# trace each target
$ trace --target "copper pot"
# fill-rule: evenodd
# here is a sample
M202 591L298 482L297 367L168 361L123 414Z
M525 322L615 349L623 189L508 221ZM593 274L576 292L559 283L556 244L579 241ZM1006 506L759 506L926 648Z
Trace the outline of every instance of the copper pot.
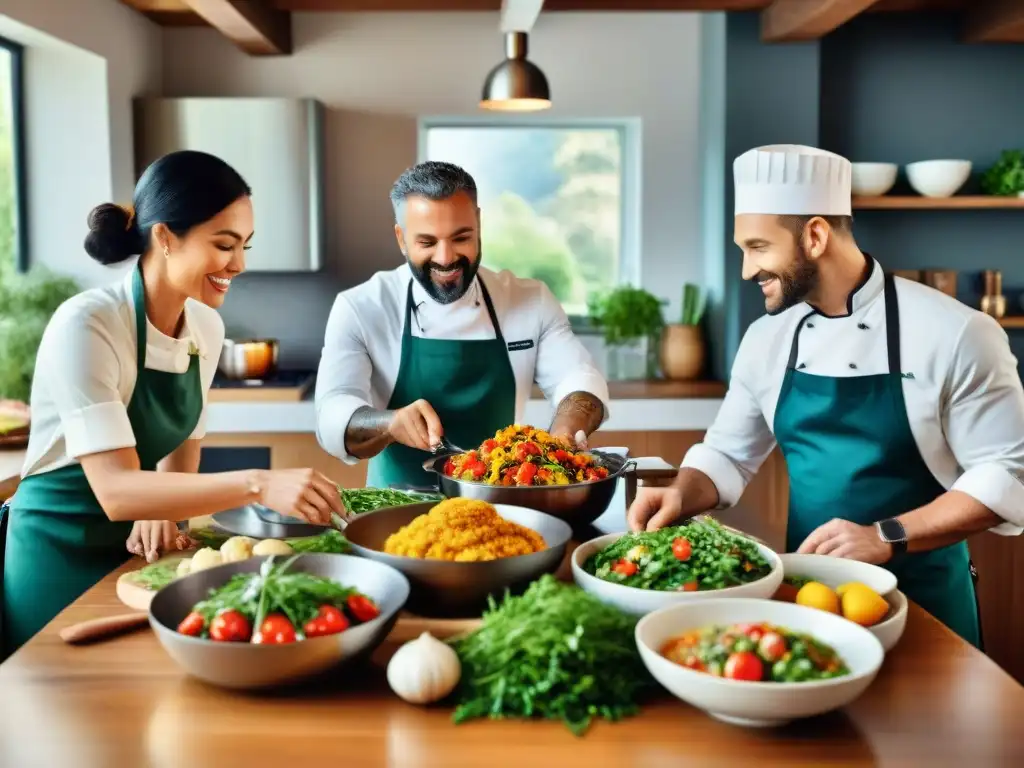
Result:
M705 369L706 347L701 326L673 324L664 327L661 338L661 367L665 377L671 380L694 380L699 378Z
M219 369L223 376L232 379L265 379L275 374L278 366L279 344L276 339L257 339L238 341L225 339L220 356Z

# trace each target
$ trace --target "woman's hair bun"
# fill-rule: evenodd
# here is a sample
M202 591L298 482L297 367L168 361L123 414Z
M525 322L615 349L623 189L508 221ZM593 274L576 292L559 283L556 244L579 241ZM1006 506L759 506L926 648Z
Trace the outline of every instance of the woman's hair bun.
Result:
M85 239L85 249L91 258L104 265L110 265L122 262L133 256L141 254L144 249L141 235L132 217L127 209L111 203L105 203L93 208L88 217L89 232Z

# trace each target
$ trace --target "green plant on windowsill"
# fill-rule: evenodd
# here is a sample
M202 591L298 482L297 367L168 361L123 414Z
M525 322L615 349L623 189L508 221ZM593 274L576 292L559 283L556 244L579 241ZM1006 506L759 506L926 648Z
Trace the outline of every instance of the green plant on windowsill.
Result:
M28 402L36 354L46 325L53 313L65 300L78 293L80 289L74 280L37 268L26 274L19 274L10 267L0 264L0 398Z
M609 353L609 373L612 378L657 378L657 352L659 336L664 326L662 307L666 303L644 289L628 286L621 286L608 293L591 297L588 301L589 318L593 326L601 331ZM643 372L637 371L627 374L617 370L626 348L632 345L638 346L645 341Z
M1004 150L995 164L984 172L980 180L981 187L987 194L997 196L1017 196L1024 193L1024 150Z

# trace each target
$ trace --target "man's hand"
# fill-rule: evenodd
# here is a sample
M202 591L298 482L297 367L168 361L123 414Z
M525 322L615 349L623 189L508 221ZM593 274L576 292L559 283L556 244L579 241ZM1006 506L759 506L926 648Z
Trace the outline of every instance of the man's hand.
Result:
M627 514L630 531L655 531L675 523L683 516L683 500L681 490L673 485L669 487L642 487L638 489L637 495Z
M884 542L873 525L864 526L840 519L832 519L812 532L798 548L797 554L819 554L855 560L871 564L879 565L888 562L893 554L891 544Z
M390 436L394 441L406 446L426 451L432 450L440 441L443 431L440 419L432 407L426 400L420 399L407 406L395 411L388 432Z
M586 433L582 430L579 430L573 435L566 431L555 433L551 433L553 437L564 441L569 446L579 450L587 450L589 446Z

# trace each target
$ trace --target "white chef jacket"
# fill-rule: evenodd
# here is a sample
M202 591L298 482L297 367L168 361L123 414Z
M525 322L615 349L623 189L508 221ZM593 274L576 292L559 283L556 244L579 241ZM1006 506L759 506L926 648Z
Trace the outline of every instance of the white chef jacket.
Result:
M468 340L496 338L477 280L461 299L446 305L434 301L413 277L407 264L393 270L378 273L367 282L338 294L329 317L315 391L317 438L324 450L352 465L360 461L345 449L345 433L353 413L361 407L386 408L399 374L408 287L412 279L414 307L411 334L422 338ZM583 345L576 337L560 304L543 281L518 278L509 271L493 272L481 266L477 278L485 283L505 340L516 383L515 420L521 420L535 380L549 401L557 403L574 391L588 392L601 400L608 418L608 385Z
M137 445L127 412L137 375L137 333L132 291L133 267L123 279L114 284L85 291L64 302L50 319L37 352L30 402L32 425L22 476L56 469L76 462L85 455ZM224 326L219 313L204 304L188 299L185 305L185 322L177 339L167 336L146 320L146 369L184 374L190 364L190 344L197 348L205 408L190 439L201 439L205 434L207 395L215 374L224 337Z
M899 312L903 389L909 423L922 458L942 487L969 494L1005 520L991 530L1006 535L1019 535L1024 524L1024 389L1005 333L994 319L920 283L895 278ZM722 509L736 504L750 480L776 445L772 425L794 335L802 318L814 309L804 302L777 315L760 317L745 333L735 360L730 385L722 406L704 441L690 448L681 465L703 471L716 484ZM888 372L883 269L873 258L869 278L848 298L848 316L830 317L817 313L800 327L798 369L805 373L833 377L870 375Z

